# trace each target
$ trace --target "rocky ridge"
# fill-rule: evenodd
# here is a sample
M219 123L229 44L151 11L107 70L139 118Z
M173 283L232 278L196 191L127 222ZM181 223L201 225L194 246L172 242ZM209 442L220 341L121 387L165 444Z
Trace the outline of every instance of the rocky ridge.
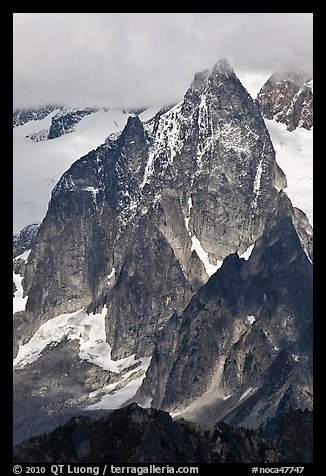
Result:
M54 115L51 120L51 124L49 130L43 130L32 134L27 136L26 137L34 141L39 142L39 141L55 139L63 135L70 133L74 131L76 125L86 116L94 113L98 110L92 108L76 109L69 109L61 107L59 112Z
M40 224L33 224L29 225L22 229L18 234L13 236L13 258L16 258L17 256L22 254L33 246Z
M257 96L256 102L263 116L268 119L274 119L278 122L286 124L288 130L292 131L298 127L302 127L309 130L313 125L313 84L312 75L302 71L293 72L293 69L283 69L273 74L261 89Z
M95 421L86 416L74 417L67 423L52 432L22 443L14 447L14 463L37 463L111 463L115 464L138 463L184 464L203 463L303 463L312 461L311 447L307 446L302 434L305 430L306 437L311 431L311 415L307 412L291 412L286 417L286 423L291 422L283 434L272 439L260 431L241 428L233 428L223 422L208 430L183 421L174 422L166 412L153 409L143 409L133 404L120 410L115 411ZM296 449L283 445L290 433L292 437L292 443Z
M262 237L256 241L249 257L240 259L238 254L231 254L225 259L221 268L195 295L181 315L174 315L167 325L153 357L144 382L138 393L138 401L142 402L142 396L152 398L151 406L167 410L176 416L207 424L221 420L234 425L257 428L271 418L283 413L290 408L312 408L312 265L307 253L303 248L293 224L293 212L289 201L281 191L277 201L273 206Z
M294 210L281 189L286 188L286 178L276 163L273 146L259 110L227 62L222 59L212 70L196 74L193 83L179 104L162 110L145 124L137 116L130 117L122 133L108 138L105 143L74 163L55 187L46 217L40 227L23 271L23 295L28 296L25 309L15 315L15 381L18 388L26 388L25 399L17 398L15 410L18 440L41 431L43 417L35 410L41 401L44 409L53 408L53 417L74 408L85 408L90 402L98 408L125 392L131 399L143 382L137 397L142 404L158 406L175 412L184 411L211 388L213 423L219 419L254 427L258 413L261 424L275 414L282 415L282 408L311 407L310 332L311 236L307 231L309 224ZM53 349L69 349L65 365L73 365L78 357L100 367L101 378L86 385L82 379L86 368L78 367L75 392L65 407L62 393L46 385L38 367L47 366ZM293 304L295 292L288 279L293 271L304 278L297 285L308 298L302 310ZM105 332L87 358L83 350L85 341L100 327ZM116 373L99 363L104 350L113 362L129 359ZM68 380L53 360L50 378L64 387ZM27 384L33 373L39 375L38 388L47 387L40 398ZM35 429L21 428L27 404ZM202 415L206 403L205 398L197 405L195 421L202 404ZM275 298L281 287L285 306ZM285 318L288 333L278 327ZM300 373L302 378L295 386L291 384ZM273 261L276 250L283 259ZM52 321L58 323L58 332L53 331ZM222 331L226 342L219 342ZM251 298L247 304L245 290ZM285 374L278 374L283 365ZM277 399L272 400L278 387ZM267 288L271 278L272 290Z
M30 108L20 109L22 108L15 109L13 113L13 127L21 126L32 120L39 120L43 119L56 109L59 107L56 106L43 106L45 107Z

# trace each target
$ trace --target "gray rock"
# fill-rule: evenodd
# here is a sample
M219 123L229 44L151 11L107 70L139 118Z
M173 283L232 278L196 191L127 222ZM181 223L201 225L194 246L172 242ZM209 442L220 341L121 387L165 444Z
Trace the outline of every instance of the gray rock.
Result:
M95 113L96 109L91 108L79 109L69 109L61 108L63 109L52 118L51 125L46 138L49 140L54 139L66 134L74 131L76 125L86 116ZM36 137L34 140L38 138Z
M22 229L18 234L13 236L13 258L15 258L31 248L34 243L40 224L30 224Z
M159 407L194 421L211 425L221 419L235 425L257 428L278 412L290 408L312 408L312 269L311 262L303 249L293 223L296 219L295 213L287 197L281 192L275 203L271 205L263 236L257 241L248 262L239 258L237 254L231 254L224 261L223 265L196 294L181 315L174 315L165 328L161 340L156 349L145 379L137 397L139 402L152 396L152 407ZM282 409L281 401L290 390L292 395L292 402Z
M154 355L138 398L142 401L153 397L152 405L175 411L183 410L195 400L203 398L208 390L214 394L214 384L219 384L218 405L213 401L211 414L214 420L223 419L252 426L250 419L258 412L262 423L273 414L286 393L291 394L290 402L297 402L301 388L311 389L311 345L310 336L311 264L304 251L311 253L311 230L303 214L294 210L285 195L276 189L285 184L285 176L276 164L274 150L263 119L257 107L227 62L223 59L209 72L198 73L181 103L164 109L148 122L142 123L138 117L130 117L120 136L111 136L102 145L74 163L54 188L46 217L40 226L24 271L24 292L28 297L26 311L15 315L15 346L25 344L40 326L51 318L83 308L89 312L100 311L106 305L106 334L114 359L135 354L139 357ZM44 413L55 406L56 419L74 409L85 407L90 386L82 384L74 393L64 406L57 405L57 389L43 399ZM17 402L19 426L23 415L22 405L28 405L32 422L37 410L29 378L38 361L14 373L25 400ZM278 354L274 347L281 348L287 377L278 394L272 365ZM57 382L59 369L45 360L46 375L40 378ZM76 353L69 350L69 343L64 342L56 349L67 353L66 364L74 368ZM98 380L96 372L90 375L90 385L102 388L111 376ZM248 262L237 257L255 243L255 248ZM223 267L208 280L211 266L224 259ZM253 399L259 392L266 409L261 411ZM303 408L312 404L305 395L297 405ZM239 399L250 387L258 389L247 398ZM302 380L293 383L299 367ZM274 406L266 401L274 395L276 399ZM255 316L256 322L250 323L246 316ZM80 377L89 371L81 366ZM228 391L236 394L224 401ZM197 419L195 411L186 418ZM299 362L294 361L293 355L300 354ZM46 356L55 351L48 348Z
M298 127L302 127L309 130L313 127L313 103L312 74L307 72L289 68L283 68L272 75L263 86L257 96L256 103L259 107L264 117L268 119L274 119L278 122L286 124L289 131L292 131Z
M30 121L35 120L41 120L50 114L54 110L60 108L57 106L43 106L45 107L29 108L19 108L13 111L13 127L21 126Z
M273 185L278 174L272 145L262 117L231 68L222 63L208 76L199 76L186 94L181 105L168 110L143 126L138 117L129 118L125 129L117 140L110 141L76 162L63 176L54 190L49 209L41 227L26 270L25 283L28 299L26 313L36 325L58 314L75 310L96 301L108 291L107 278L113 267L119 272L126 258L126 251L131 245L130 236L138 243L137 233L147 233L141 228L152 220L141 220L142 216L154 212L159 218L157 225L171 248L192 290L196 290L207 278L203 265L191 248L191 238L196 237L208 255L212 265L234 251L242 252L261 235L265 220L267 203L278 193ZM181 306L186 304L188 297L187 293L179 298ZM168 319L171 309L167 308L164 319ZM185 218L190 214L187 231ZM158 261L165 260L163 251ZM161 279L169 281L168 273ZM193 206L189 207L189 198Z

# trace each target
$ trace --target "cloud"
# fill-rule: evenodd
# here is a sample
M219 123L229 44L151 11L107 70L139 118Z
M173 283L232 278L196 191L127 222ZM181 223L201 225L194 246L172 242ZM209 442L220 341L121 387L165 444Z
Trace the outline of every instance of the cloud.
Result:
M182 97L189 85L195 72L213 66L221 57L227 57L240 78L251 77L251 83L262 74L266 76L282 64L295 61L310 66L312 61L312 13L172 13L168 14L140 13L121 14L117 13L15 13L13 49L14 57L14 107L49 104L140 107L152 104L166 104L176 102Z

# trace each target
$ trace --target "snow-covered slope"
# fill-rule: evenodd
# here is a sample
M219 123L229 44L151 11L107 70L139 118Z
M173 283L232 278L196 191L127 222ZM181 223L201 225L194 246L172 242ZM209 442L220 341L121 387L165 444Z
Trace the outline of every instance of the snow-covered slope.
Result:
M312 226L313 223L313 129L309 130L298 128L291 132L287 130L286 125L272 120L264 119L269 131L274 148L276 152L276 160L286 175L288 185L285 191L291 200L293 205L303 211L307 216Z
M113 409L118 408L134 396L143 381L147 369L150 363L151 357L136 358L135 354L123 359L115 360L111 359L111 348L106 341L105 326L105 318L106 310L104 307L101 313L93 314L87 314L84 309L71 313L61 315L44 323L28 342L19 348L18 354L14 361L14 369L20 369L34 362L40 358L47 348L51 348L61 343L64 339L79 341L79 359L86 361L116 375L114 381L90 394L90 409L97 409L106 408Z
M54 139L35 142L25 137L50 128L52 117L59 111L56 110L40 121L31 121L21 126L13 128L13 175L14 179L13 194L13 233L17 233L24 227L32 223L40 223L44 218L53 187L61 176L70 166L76 160L104 142L109 135L121 131L124 127L130 114L126 111L115 109L100 109L100 110L83 118L75 127L74 132ZM142 113L141 120L148 120L157 112L158 108L152 108Z

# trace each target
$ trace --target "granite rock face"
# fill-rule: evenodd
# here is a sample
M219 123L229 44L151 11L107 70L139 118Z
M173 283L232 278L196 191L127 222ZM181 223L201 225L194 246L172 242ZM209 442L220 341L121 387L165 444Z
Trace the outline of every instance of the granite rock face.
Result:
M262 237L257 240L248 261L239 258L238 254L231 254L225 259L221 269L197 292L181 315L174 315L165 328L138 396L140 403L143 396L152 396L152 407L159 407L194 421L207 424L222 420L234 425L257 428L275 415L290 408L312 408L312 264L302 246L293 224L294 214L290 202L281 191L279 196L269 211L269 216Z
M48 407L54 419L88 407L90 400L100 405L103 395L119 397L119 405L135 398L142 404L181 413L188 419L205 423L223 420L232 424L256 427L290 408L311 408L311 286L312 230L304 215L294 209L281 189L286 188L286 178L276 162L274 150L261 113L226 60L220 60L212 70L196 74L181 103L161 110L150 121L142 122L138 116L130 117L122 133L108 137L105 143L74 163L54 188L46 217L39 229L26 262L21 270L23 297L28 296L25 309L15 314L15 381L27 397L16 401L16 426L22 438L28 438L28 428L23 426L24 408L29 407L39 433L48 426L38 415L29 380L42 361L50 373L40 377L36 388L48 387L39 399L45 416ZM76 361L100 367L99 373L90 373L87 385L82 378L89 366L78 366L75 394L67 397L64 387L69 384L69 376L62 378L61 367L51 355L60 348L66 355L65 365L75 368ZM49 380L60 381L60 389L50 391ZM86 354L80 350L90 340L95 343ZM98 359L104 352L107 366ZM121 401L121 388L128 396ZM100 329L102 337L93 337Z
M309 130L313 125L313 82L311 74L301 71L294 72L284 69L273 74L261 89L257 96L256 102L263 116L268 119L274 119L278 122L286 124L288 130L292 131L298 127L302 127Z
M71 110L63 108L62 110L55 115L52 119L50 128L48 134L47 138L48 140L57 138L65 134L73 132L76 125L81 121L83 117L96 112L96 110L91 108L79 109L73 109Z
M47 215L39 230L38 238L29 258L25 279L26 292L29 296L26 311L35 320L42 320L89 305L105 295L116 291L115 281L121 285L120 274L129 249L143 241L147 226L157 227L156 236L162 235L162 254L157 256L158 262L164 262L164 247L169 248L174 255L170 267L180 267L188 284L182 296L175 295L182 307L189 298L187 287L193 291L207 280L207 270L195 251L197 242L207 256L207 263L213 266L232 252L244 252L261 234L265 223L267 204L278 194L274 186L285 180L275 161L274 151L261 115L229 65L224 61L217 64L211 74L197 75L182 103L144 124L136 117L131 117L119 138L110 140L75 163L63 176L54 190ZM107 279L114 267L116 279L108 284ZM146 246L154 246L151 232ZM161 279L161 284L170 277L167 272ZM172 308L168 306L165 318L169 317Z

